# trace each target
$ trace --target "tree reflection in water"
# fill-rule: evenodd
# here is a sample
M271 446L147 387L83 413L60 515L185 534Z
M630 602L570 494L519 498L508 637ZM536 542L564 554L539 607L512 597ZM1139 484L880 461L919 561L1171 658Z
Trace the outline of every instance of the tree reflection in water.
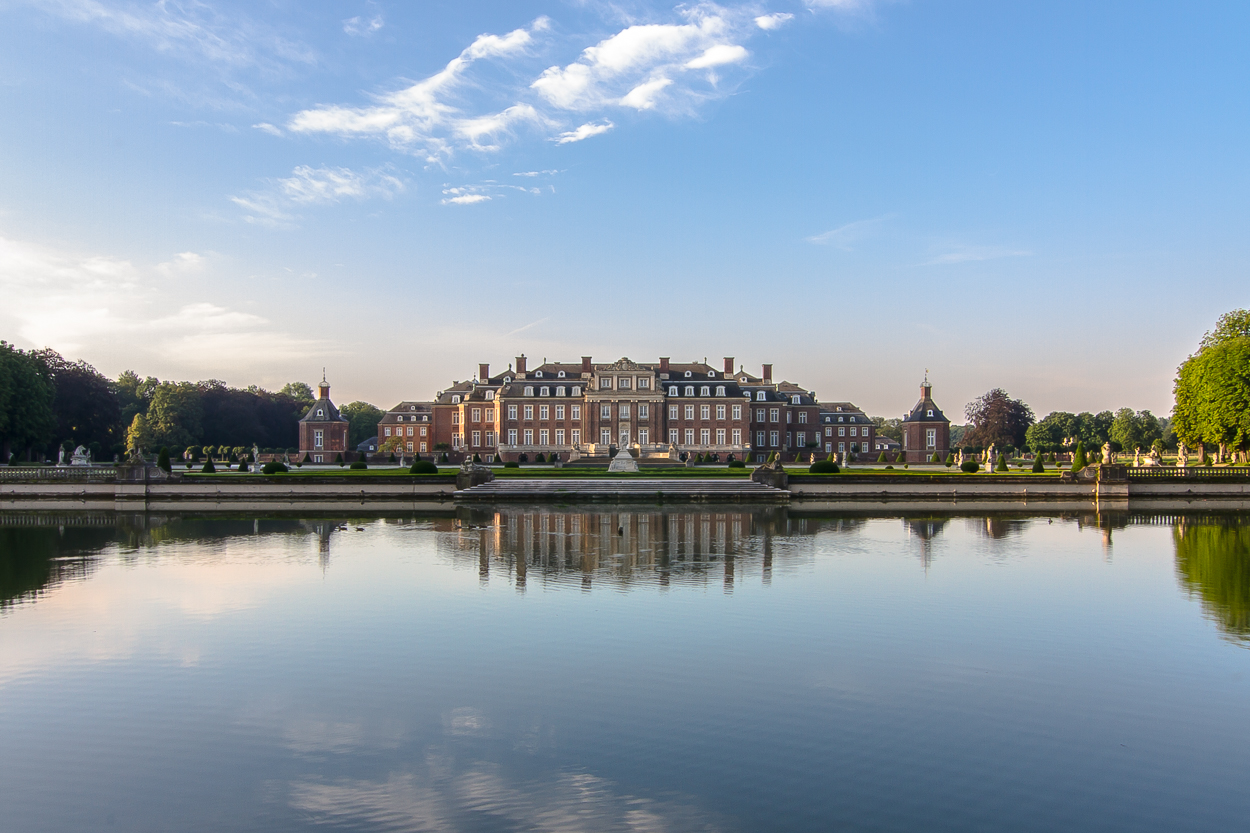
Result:
M488 582L493 569L512 576L519 591L535 578L550 583L577 583L589 590L595 581L607 581L618 586L644 581L666 586L678 582L705 583L719 578L729 593L749 568L765 582L770 580L775 558L790 559L801 552L810 555L818 521L790 517L784 508L748 509L684 506L679 508L629 509L588 508L584 510L531 507L502 507L489 511L463 511L457 519L435 524L442 533L439 547L458 560L475 559L481 582Z
M1199 595L1205 611L1227 635L1238 641L1250 641L1250 525L1235 521L1193 523L1181 518L1174 527L1175 554L1178 577L1188 590Z

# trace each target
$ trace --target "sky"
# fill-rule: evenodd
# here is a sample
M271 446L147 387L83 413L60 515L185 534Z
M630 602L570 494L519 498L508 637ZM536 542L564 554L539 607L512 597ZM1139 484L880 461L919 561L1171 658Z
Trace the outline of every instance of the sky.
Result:
M104 371L277 388L291 380L318 381L324 366L337 402L425 399L489 362L496 372L522 354L537 360L736 360L757 374L762 362L828 401L853 401L873 415L899 416L913 405L927 369L937 402L959 423L965 403L996 386L1045 413L1128 407L1170 413L1173 373L1223 311L1250 306L1250 49L1250 5L1238 2L978 2L970 0L764 0L755 3L531 2L0 0L0 337L23 348L50 347Z

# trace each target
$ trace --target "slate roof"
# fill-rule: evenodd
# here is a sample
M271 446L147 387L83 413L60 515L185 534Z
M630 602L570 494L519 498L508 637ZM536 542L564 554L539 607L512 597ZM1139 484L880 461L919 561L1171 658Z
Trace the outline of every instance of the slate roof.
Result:
M301 418L300 423L325 423L348 422L346 418L342 417L339 411L332 401L328 398L315 400L305 415Z
M926 384L922 386L922 396L907 416L902 420L906 423L950 423L935 403L931 396L932 387Z

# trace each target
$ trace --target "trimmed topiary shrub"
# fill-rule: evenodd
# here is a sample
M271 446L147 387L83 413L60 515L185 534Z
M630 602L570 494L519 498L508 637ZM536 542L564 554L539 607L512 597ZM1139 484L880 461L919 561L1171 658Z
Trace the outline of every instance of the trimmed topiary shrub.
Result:
M1071 471L1075 472L1080 470L1088 465L1085 448L1083 442L1078 442L1076 449L1074 453L1071 467Z
M337 453L335 461L341 468L344 464L344 459L342 453Z
M472 458L472 462L476 464L482 462L480 455L478 453L474 453Z
M815 474L827 474L838 473L840 470L836 464L827 460L820 460L810 465L809 472Z
M206 461L204 465L201 470L202 473L215 473L216 471L211 455Z
M249 472L249 467L248 462L245 456L240 462L238 469L239 473Z
M288 468L281 462L275 460L264 464L261 470L262 475L270 475L287 472Z
M960 469L966 473L974 473L980 470L980 465L975 461L967 460L961 464Z
M997 472L1007 472L1009 471L1006 454L1004 454L999 456L994 470Z
M520 463L515 461L504 462L504 468L520 468Z
M439 462L442 463L449 463L449 457L448 453L444 451L441 455Z
M434 463L427 461L417 459L409 469L409 473L414 475L423 474L438 474L438 468Z
M171 466L169 448L162 446L159 452L158 457L157 466L167 473L171 473Z
M931 463L936 463L940 464L942 462L939 453L935 451L930 460Z
M888 462L884 449L879 454L876 462L880 463L884 463Z
M398 461L393 451L389 456L388 462L393 464L398 462Z
M887 464L885 467L886 470L894 470L894 466L892 465Z
M1039 455L1035 457L1031 470L1034 473L1042 473L1046 470L1043 462L1042 455Z
M727 468L732 469L741 469L745 468L745 464L742 460L730 459L727 465Z
M348 468L351 470L364 470L368 469L368 465L366 461L362 460L358 460L351 463Z
M541 464L546 462L545 455L540 451L535 458L535 462Z

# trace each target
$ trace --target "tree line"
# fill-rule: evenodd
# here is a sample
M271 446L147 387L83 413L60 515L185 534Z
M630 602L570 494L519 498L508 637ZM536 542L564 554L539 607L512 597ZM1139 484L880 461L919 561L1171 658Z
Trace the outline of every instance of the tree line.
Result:
M256 446L270 452L295 451L298 443L298 421L315 401L312 388L304 382L291 382L275 393L256 386L233 388L218 380L194 382L165 381L128 370L112 381L84 361L70 361L50 349L24 351L0 340L0 461L56 459L58 449L71 450L80 444L88 448L98 462L123 457L133 448L150 454L165 446L176 457L188 450L197 455L206 450L228 456ZM339 409L349 421L349 435L353 445L374 434L383 411L366 402L353 402Z

